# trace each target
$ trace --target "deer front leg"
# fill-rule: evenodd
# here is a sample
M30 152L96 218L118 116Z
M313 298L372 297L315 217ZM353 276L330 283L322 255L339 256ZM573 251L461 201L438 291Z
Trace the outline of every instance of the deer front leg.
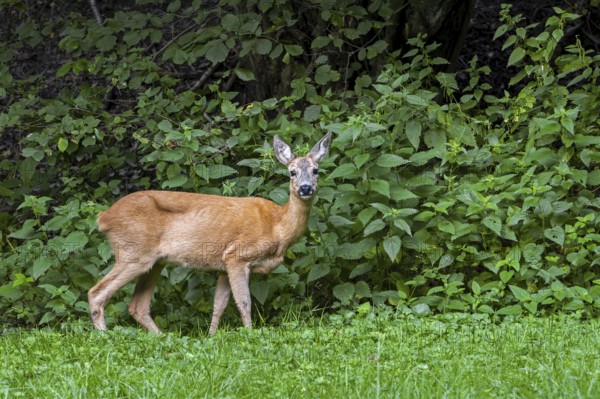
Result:
M249 264L241 264L237 263L227 267L227 271L229 280L230 288L237 306L242 318L243 325L248 328L252 328L251 315L251 302L249 286L249 281L250 269Z
M221 274L218 279L215 291L213 311L212 320L210 325L209 334L211 336L215 334L219 324L221 318L224 311L228 304L231 294L231 289L229 281L227 274Z

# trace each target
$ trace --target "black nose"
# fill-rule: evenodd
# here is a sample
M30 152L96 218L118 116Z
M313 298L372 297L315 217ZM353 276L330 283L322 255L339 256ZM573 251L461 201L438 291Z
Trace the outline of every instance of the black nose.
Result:
M305 184L307 185L301 185L298 190L298 194L301 196L312 196L314 192L314 191L311 185Z

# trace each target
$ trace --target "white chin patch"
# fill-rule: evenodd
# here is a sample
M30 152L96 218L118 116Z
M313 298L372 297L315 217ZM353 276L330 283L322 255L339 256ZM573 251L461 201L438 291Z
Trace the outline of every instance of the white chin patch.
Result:
M303 195L305 196L300 195L300 198L304 200L308 200L308 199L312 198L312 195Z

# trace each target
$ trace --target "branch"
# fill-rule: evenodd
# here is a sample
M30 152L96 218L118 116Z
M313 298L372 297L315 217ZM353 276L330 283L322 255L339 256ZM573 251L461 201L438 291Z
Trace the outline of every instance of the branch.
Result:
M100 26L103 26L104 24L99 10L97 4L96 0L90 0L90 6L97 22Z
M190 91L193 91L201 86L213 73L217 67L220 63L213 63L192 86L188 89L186 90Z

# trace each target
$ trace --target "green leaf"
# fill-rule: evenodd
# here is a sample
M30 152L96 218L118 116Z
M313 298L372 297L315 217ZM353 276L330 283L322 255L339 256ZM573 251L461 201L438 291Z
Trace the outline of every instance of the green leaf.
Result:
M340 76L339 72L332 70L331 66L327 64L319 66L316 70L314 79L316 83L320 85L323 85L331 81L335 81L339 80Z
M371 189L387 197L388 199L390 196L390 191L389 182L385 180L379 179L375 179L370 182L370 185Z
M407 95L407 102L410 104L425 107L429 104L428 100L416 95Z
M61 152L65 152L67 150L68 146L68 140L62 137L60 138L59 138L57 146L58 146L58 148Z
M565 233L563 228L559 226L555 226L550 229L545 229L544 231L544 235L545 237L561 246L561 247L564 246Z
M337 167L327 178L329 180L340 177L346 177L352 174L357 171L356 166L350 163L346 163Z
M219 179L239 173L235 169L229 166L220 164L209 165L208 170L209 178L212 179Z
M370 263L362 263L354 268L351 273L350 272L349 278L353 278L367 273L371 271L372 269L372 264Z
M499 273L500 278L503 283L507 283L513 276L514 275L514 271L510 270L511 271L503 271Z
M415 150L419 148L420 143L420 139L422 131L422 126L420 121L412 119L405 123L405 133L410 143L415 149Z
M96 47L101 51L108 51L112 49L115 46L116 42L116 37L112 35L105 35L96 42Z
M513 285L509 285L509 287L516 299L520 301L524 301L529 300L532 298L530 293L527 291L517 286Z
M496 310L496 314L501 315L516 315L522 313L522 307L519 305L511 305L502 308L497 311Z
M272 48L272 44L271 40L264 38L261 38L257 39L255 44L255 48L258 54L262 55L266 55L269 54Z
M311 44L311 49L315 49L315 48L319 49L329 44L331 42L330 41L329 37L323 36L319 36L314 39Z
M171 188L180 187L184 185L187 181L188 177L184 175L179 175L171 179L164 181L161 185L162 188Z
M36 230L37 222L34 220L29 219L25 221L20 229L10 234L9 237L13 238L22 239L26 239L30 237L34 234Z
M347 282L339 285L336 285L333 289L333 295L339 300L343 303L347 303L353 298L355 290L353 283Z
M268 297L270 285L268 281L253 281L250 286L250 290L253 297L257 299L260 304L263 305Z
M361 223L362 225L366 225L369 220L377 213L377 210L373 208L364 208L364 209L360 211L357 217Z
M339 215L332 215L328 220L330 223L337 227L342 226L349 226L354 225L355 222L354 222Z
M499 217L494 215L490 216L485 216L482 222L484 226L485 226L492 231L497 235L500 235L502 230L502 223Z
M390 258L391 261L394 262L398 253L399 253L401 246L401 241L400 237L396 236L385 237L383 244L384 249Z
M157 126L160 130L166 133L172 132L173 130L172 123L168 120L162 120Z
M377 219L369 223L369 224L364 230L364 236L367 236L381 230L386 227L386 223L382 220L381 219Z
M30 147L26 147L21 151L21 155L26 158L31 158L37 162L40 162L45 156L44 152L37 148Z
M517 47L510 54L507 66L511 66L517 63L523 59L526 54L525 50L521 47Z
M55 262L52 258L46 255L47 256L41 256L36 259L33 263L32 268L32 272L31 276L36 280L46 272Z
M378 157L378 158L376 162L378 166L385 167L395 167L409 163L409 161L397 155L393 154L383 154Z
M292 56L298 56L302 54L303 54L304 50L303 50L302 46L298 45L284 45L284 48L286 52Z
M370 238L366 238L356 243L345 243L339 246L338 250L336 254L339 258L350 260L360 259L366 252L371 250L377 243L376 239Z
M402 230L408 234L408 235L412 236L412 232L410 226L405 220L398 218L394 220L394 224L398 229Z
M72 251L80 250L82 248L87 244L89 240L87 235L82 231L74 231L65 237L64 242L67 250Z
M306 108L304 112L304 119L308 122L312 122L317 121L321 113L321 107L322 106L313 104L307 107Z
M229 53L229 50L221 39L217 39L209 42L205 45L206 52L205 57L214 64L220 63L224 61L227 57Z
M449 233L449 234L454 235L455 233L455 228L453 224L449 221L445 219L438 223L437 228L441 231Z
M262 186L264 182L264 178L262 176L260 177L256 177L256 176L250 178L248 184L248 194L251 195L258 187Z
M326 264L322 264L318 263L311 267L311 268L309 273L307 277L307 282L311 282L323 277L330 273L330 266Z
M239 67L234 69L234 72L239 79L243 81L251 81L255 80L254 72L248 69Z

